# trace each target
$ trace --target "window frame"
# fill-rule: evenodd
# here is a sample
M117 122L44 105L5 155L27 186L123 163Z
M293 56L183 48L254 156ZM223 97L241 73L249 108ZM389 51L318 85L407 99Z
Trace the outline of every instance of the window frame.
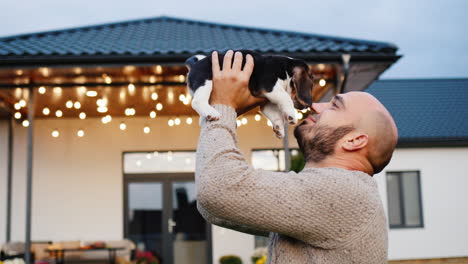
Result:
M386 183L387 201L388 223L390 229L400 229L421 228L425 228L424 223L423 204L422 199L421 176L421 170L401 170L395 171L386 171L385 177ZM419 207L420 223L419 225L412 225L406 224L405 213L404 193L403 190L404 188L402 178L404 173L416 173L417 178L418 198ZM390 223L390 212L389 195L390 193L388 187L388 178L389 174L394 174L391 176L398 177L399 202L400 202L399 206L400 212L400 221L402 224L395 225Z

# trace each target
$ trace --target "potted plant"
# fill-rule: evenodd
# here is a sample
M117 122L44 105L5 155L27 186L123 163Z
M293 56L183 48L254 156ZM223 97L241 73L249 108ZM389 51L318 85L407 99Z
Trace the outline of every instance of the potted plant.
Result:
M242 262L241 258L235 255L225 255L227 256L222 256L219 261L220 263L221 264L242 264Z

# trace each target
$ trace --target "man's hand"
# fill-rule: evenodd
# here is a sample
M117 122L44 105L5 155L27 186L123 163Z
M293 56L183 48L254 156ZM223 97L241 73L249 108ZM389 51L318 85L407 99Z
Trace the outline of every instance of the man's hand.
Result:
M242 68L243 55L239 52L234 53L231 49L224 56L222 71L220 68L218 54L215 50L212 55L213 88L210 99L210 104L220 104L227 105L235 109L238 115L240 115L261 104L267 102L267 99L263 98L259 98L252 96L248 87L250 77L254 67L254 62L253 58L249 53L246 57L246 61L243 71ZM232 59L234 54L234 62Z

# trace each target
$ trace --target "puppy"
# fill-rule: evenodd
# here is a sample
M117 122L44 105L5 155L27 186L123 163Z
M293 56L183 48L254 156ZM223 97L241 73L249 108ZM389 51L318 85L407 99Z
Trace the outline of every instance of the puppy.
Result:
M304 61L284 56L268 55L264 56L256 52L248 50L239 50L243 55L243 60L242 69L244 67L247 53L253 56L254 62L254 68L249 81L249 90L253 96L266 98L270 101L261 107L261 112L270 120L273 125L273 130L278 138L283 138L285 121L291 124L297 124L296 112L294 108L301 109L308 108L312 103L313 76L310 74L308 65ZM187 59L185 63L189 71L187 78L188 87L189 91L192 96L192 107L201 117L210 120L218 120L220 116L219 112L209 105L209 100L212 89L212 61L211 56L200 55L196 55ZM222 65L224 54L219 54L220 65Z

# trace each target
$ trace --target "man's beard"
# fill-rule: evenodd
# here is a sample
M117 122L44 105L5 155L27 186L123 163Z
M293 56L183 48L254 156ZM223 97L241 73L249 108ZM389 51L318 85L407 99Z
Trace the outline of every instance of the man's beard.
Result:
M337 143L343 137L350 132L354 130L354 126L348 126L334 127L323 125L316 124L313 126L308 127L304 127L305 123L302 123L295 128L294 133L301 151L304 155L305 161L317 163L322 161L329 156L333 154Z

